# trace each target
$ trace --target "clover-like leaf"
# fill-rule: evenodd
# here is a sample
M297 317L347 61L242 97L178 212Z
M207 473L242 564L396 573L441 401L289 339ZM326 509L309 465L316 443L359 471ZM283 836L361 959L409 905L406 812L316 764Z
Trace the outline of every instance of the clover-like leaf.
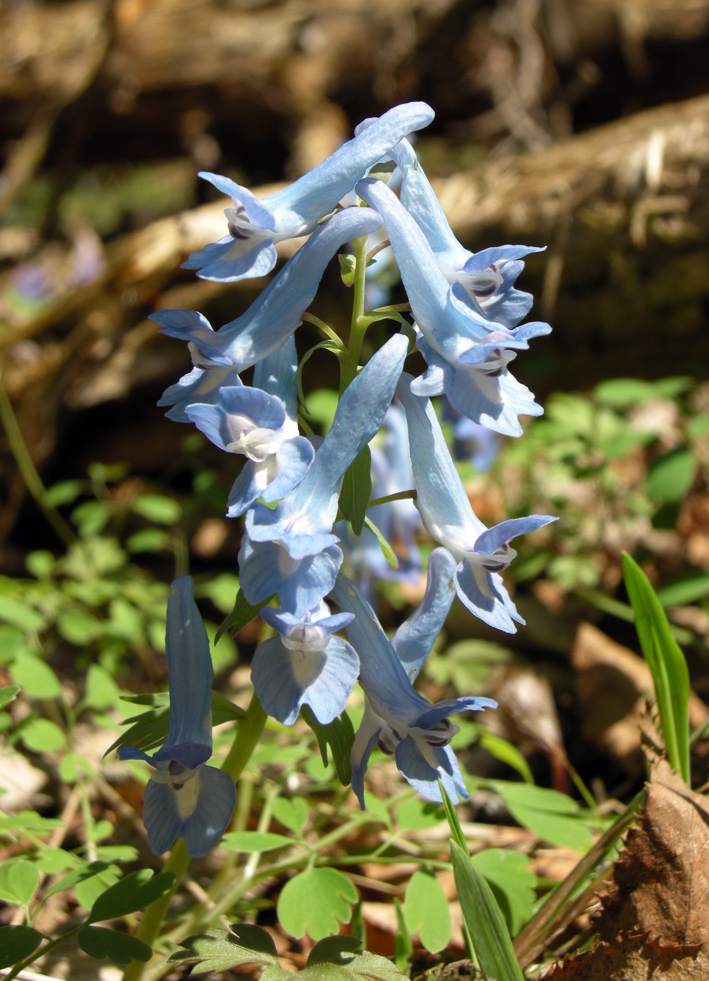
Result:
M436 953L447 945L451 934L451 922L448 902L438 880L431 873L421 870L414 873L407 887L404 905L405 924L410 933L418 933L424 947L432 953Z
M91 908L88 922L112 919L143 909L169 891L173 884L175 877L173 873L163 872L154 876L151 869L142 869L131 873L109 888L98 897Z
M314 940L319 940L339 930L339 924L349 922L352 913L351 907L358 899L356 887L343 873L331 868L310 868L299 874L289 881L281 892L277 907L278 917L282 927L294 937L299 938L307 934Z
M26 925L9 925L0 927L0 969L11 967L31 954L39 945L44 938L43 934Z
M77 943L84 952L97 959L108 958L117 963L123 965L127 964L132 960L147 962L152 957L152 950L147 944L135 937L109 928L93 926L85 926L77 933Z

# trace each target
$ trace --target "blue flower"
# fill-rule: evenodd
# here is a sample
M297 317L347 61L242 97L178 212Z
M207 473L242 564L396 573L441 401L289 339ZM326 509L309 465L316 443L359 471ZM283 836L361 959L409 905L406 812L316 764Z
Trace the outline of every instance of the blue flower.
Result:
M367 179L356 186L357 194L382 214L392 248L420 335L418 345L429 366L428 371L412 386L416 394L430 396L444 392L457 410L470 419L505 435L520 435L522 431L518 418L519 414L538 415L542 413L531 392L508 372L507 365L516 355L517 350L528 348L529 339L551 332L548 323L532 322L512 330L488 318L460 283L450 286L419 226L384 182Z
M510 633L517 631L512 620L523 623L499 576L517 554L508 543L514 537L537 529L555 520L552 516L536 515L505 521L488 529L475 515L449 452L433 407L430 402L413 394L409 386L410 376L403 373L397 391L407 415L417 508L431 537L451 553L457 563L454 579L456 591L461 601L475 615L491 626Z
M422 168L410 143L405 139L390 151L402 174L400 203L415 220L423 232L439 265L450 283L460 283L489 319L507 327L514 327L526 316L532 305L531 294L514 289L513 284L525 266L521 258L544 248L511 245L489 248L474 254L463 247L454 236L442 207Z
M368 234L381 226L381 216L367 208L349 208L334 215L316 231L270 282L244 314L215 331L204 316L196 311L164 310L149 317L163 328L165 334L188 342L194 365L193 370L164 392L157 405L175 405L166 415L174 420L187 422L186 406L192 403L217 403L221 386L240 384L238 374L278 351L301 322L302 315L314 299L325 268L339 247L352 238Z
M428 125L435 115L425 103L413 102L393 108L287 188L259 200L249 190L222 176L205 172L199 174L232 199L234 207L225 209L228 231L225 237L190 255L182 268L197 270L201 278L219 281L232 281L264 275L271 271L276 261L275 242L309 234L382 156L409 133Z
M318 448L313 461L302 480L273 510L259 503L246 513L246 531L240 555L241 586L248 602L254 605L278 592L282 608L299 616L316 607L332 586L343 557L332 527L336 517L341 480L349 466L378 430L391 399L407 352L407 339L402 335L395 335L374 355L341 396L331 428Z
M390 642L371 608L354 585L340 573L331 595L342 609L355 615L347 627L348 636L360 659L360 683L366 697L364 715L351 751L353 789L364 809L364 792L363 779L372 750L376 744L386 753L393 754L400 772L415 789L430 800L441 801L439 779L453 803L468 796L455 755L449 745L459 728L448 721L451 714L497 707L493 700L481 697L450 699L431 704L413 688L403 657L411 675L415 677L445 619L453 594L450 584L452 565L447 557L434 562L432 583L416 616L406 622L411 626L397 634L402 652L396 651L397 638Z
M160 855L170 848L177 837L182 837L190 854L195 857L203 856L218 843L231 818L236 802L235 783L225 771L206 765L212 753L211 702L212 664L207 635L194 599L191 576L183 576L173 582L167 608L166 649L169 677L170 708L168 737L163 747L151 756L132 746L119 747L120 759L143 759L155 767L143 794L143 819L151 851Z
M296 381L297 358L294 340L291 335L281 349L270 355L256 366L253 387L219 386L217 403L193 403L185 406L185 414L216 445L228 452L243 455L248 459L229 493L227 514L230 518L240 515L258 499L271 503L284 497L302 478L312 462L315 452L310 442L298 434Z
M281 610L266 608L261 611L262 618L279 632L277 636L262 642L255 652L252 664L252 680L256 694L266 712L285 725L293 725L303 704L308 705L320 723L328 724L342 713L359 671L359 658L349 643L332 635L352 620L352 614L343 613L330 616L327 605L321 602L317 608L299 617Z

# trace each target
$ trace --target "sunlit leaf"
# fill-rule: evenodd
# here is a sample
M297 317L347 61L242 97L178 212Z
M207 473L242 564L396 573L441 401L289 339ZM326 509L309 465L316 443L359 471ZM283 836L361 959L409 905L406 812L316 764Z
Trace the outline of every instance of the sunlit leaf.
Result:
M435 876L425 871L417 871L412 875L406 890L404 905L404 914L406 926L410 933L418 933L423 946L433 954L447 946L451 933L450 907L440 884Z
M339 924L349 922L352 914L352 906L358 899L356 887L343 873L331 868L309 868L288 881L280 894L277 907L278 918L282 928L298 939L307 933L314 941L339 931Z

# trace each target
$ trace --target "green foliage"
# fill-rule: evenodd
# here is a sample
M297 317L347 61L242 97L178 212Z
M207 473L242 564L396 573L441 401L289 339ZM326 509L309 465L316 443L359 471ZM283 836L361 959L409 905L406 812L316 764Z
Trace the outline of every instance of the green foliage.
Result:
M280 797L275 799L272 804L272 812L277 821L290 830L296 835L300 835L308 817L308 806L306 801L301 797L296 797L291 799Z
M685 658L671 633L667 617L644 572L628 554L623 553L623 566L626 587L635 616L636 627L642 651L651 670L660 719L660 724L670 764L682 776L686 783L690 783L688 705L690 692L689 675Z
M367 508L371 495L372 486L371 477L371 453L367 444L350 466L344 475L339 500L339 508L344 518L349 521L355 535L360 535L364 522Z
M535 890L537 883L537 877L529 868L529 860L526 855L511 850L499 848L488 848L473 855L470 860L475 867L486 879L504 916L510 935L515 936L532 917L536 898Z
M283 835L269 832L247 831L227 832L223 837L221 843L227 850L242 853L264 852L290 846L294 845L291 839Z
M0 866L0 897L3 901L21 906L27 911L29 903L39 885L39 872L33 863L23 859L5 860Z
M282 927L293 936L299 938L307 934L314 940L319 940L339 929L338 922L345 923L351 921L352 905L357 902L358 896L355 886L343 873L331 868L309 868L289 880L281 891L277 906L278 917Z
M450 939L451 931L451 924L449 906L440 884L434 875L425 871L417 871L412 875L406 890L404 906L404 917L407 930L411 933L418 932L422 943L432 954L444 948Z
M88 923L117 918L144 908L169 891L174 882L175 876L169 872L164 872L154 876L152 870L142 869L128 875L100 895L91 907Z
M32 954L44 938L42 934L27 925L9 925L0 927L0 969L10 967Z
M343 785L348 786L351 781L351 767L350 756L355 734L352 723L346 711L330 723L325 725L318 722L311 709L305 705L301 709L301 714L316 736L324 767L328 765L328 745L331 750L338 778Z
M532 831L544 840L556 845L567 846L582 851L591 845L593 838L589 825L589 815L583 813L579 805L567 795L554 790L524 783L515 783L496 780L488 782L499 794L510 813L520 825Z
M152 957L152 950L148 945L134 936L104 927L97 927L92 925L84 927L78 931L77 940L79 947L90 956L97 959L109 958L116 963L124 965L129 964L131 960L146 962Z

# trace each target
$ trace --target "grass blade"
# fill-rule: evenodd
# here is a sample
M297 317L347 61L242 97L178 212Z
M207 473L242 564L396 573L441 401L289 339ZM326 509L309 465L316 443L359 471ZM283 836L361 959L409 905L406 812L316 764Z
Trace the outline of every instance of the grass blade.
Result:
M672 635L665 612L645 574L631 556L624 552L622 558L626 588L635 616L635 623L642 650L652 675L662 732L670 764L682 777L690 785L688 704L690 691L689 675L684 655Z

